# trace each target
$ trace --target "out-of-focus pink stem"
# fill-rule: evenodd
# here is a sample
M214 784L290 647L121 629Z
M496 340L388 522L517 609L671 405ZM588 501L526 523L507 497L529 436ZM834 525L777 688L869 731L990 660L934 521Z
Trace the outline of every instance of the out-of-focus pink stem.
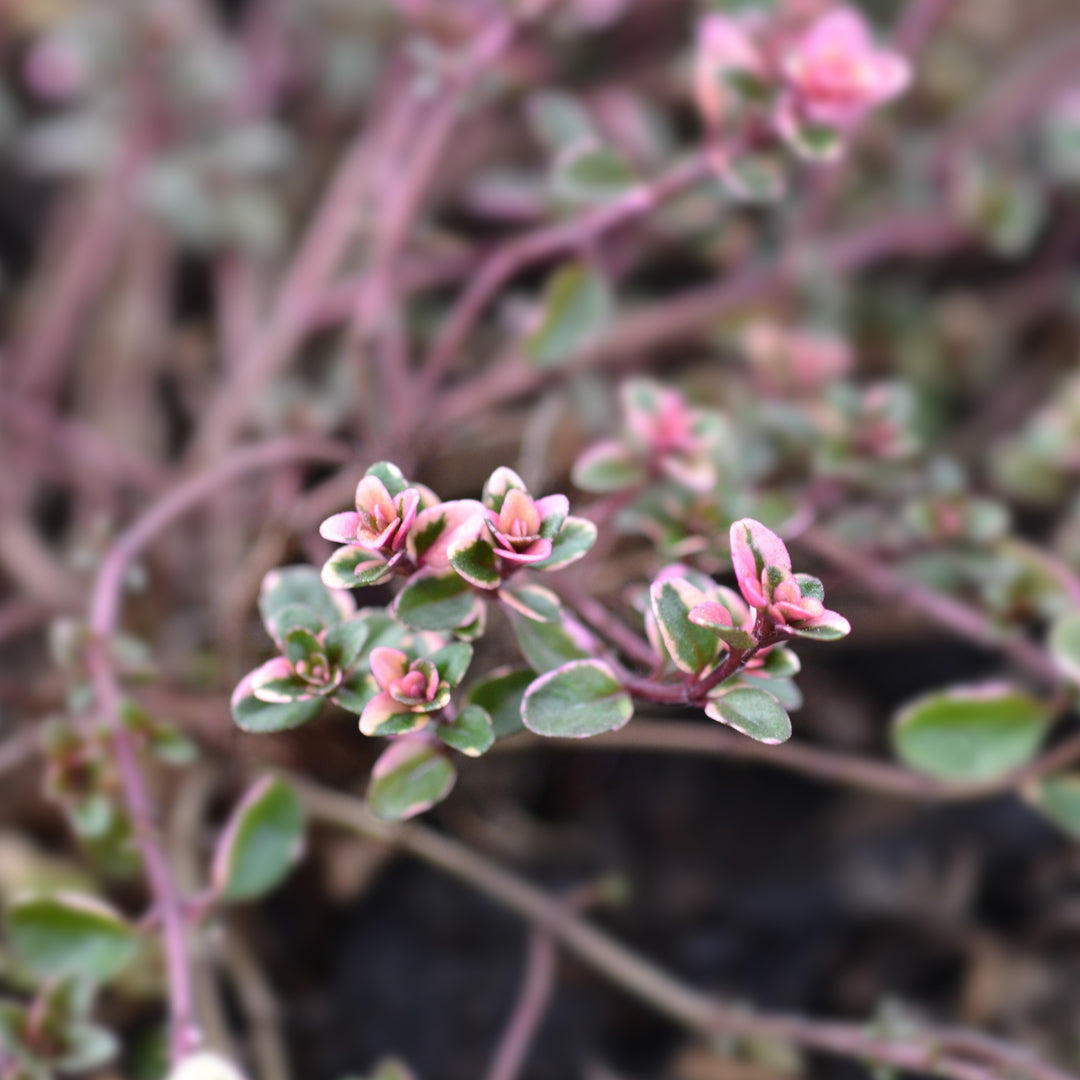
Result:
M366 128L356 135L336 173L271 308L265 329L249 341L240 356L230 366L224 385L209 405L191 452L192 456L206 460L220 456L234 438L243 423L253 402L289 359L306 332L315 306L354 235L358 205L364 196L372 162Z
M892 43L895 48L909 56L917 54L926 44L937 27L955 5L957 0L911 0L903 12L893 34Z
M515 1080L523 1068L529 1048L550 1001L554 986L556 967L556 948L552 935L539 927L530 934L525 976L518 1000L487 1075L487 1080Z
M620 364L659 346L691 338L745 306L782 294L800 280L799 252L787 249L778 258L753 265L716 284L710 284L627 314L603 337L583 350L571 361L576 372L589 367ZM967 236L949 216L938 212L892 216L864 224L821 244L814 265L816 271L837 274L852 273L883 258L938 254L959 246ZM520 357L506 358L491 365L481 374L444 394L428 435L479 415L499 404L534 392L551 377Z
M350 452L339 444L287 438L239 450L215 466L193 476L169 490L112 544L100 567L91 597L89 620L94 639L89 659L97 706L103 721L111 730L125 801L163 933L169 993L170 1041L172 1060L177 1062L199 1044L201 1038L195 1018L192 982L186 947L184 906L159 837L154 807L139 765L135 744L120 716L120 690L110 655L111 640L116 629L124 577L133 559L175 520L231 482L251 472L302 460L341 462L349 459Z
M1060 683L1060 673L1049 654L1026 638L1011 636L995 627L985 613L949 596L936 592L843 543L822 529L813 527L804 531L794 542L809 550L871 589L881 597L918 611L955 633L986 648L1002 652L1041 680L1054 684Z
M89 425L78 420L57 415L31 398L0 391L0 417L10 430L19 430L25 440L46 443L51 455L77 460L80 465L94 467L114 483L123 482L150 493L160 490L168 471L126 447L114 442Z
M679 164L653 182L636 188L607 204L566 221L541 227L512 240L491 255L473 277L462 298L447 318L424 364L420 379L420 396L423 401L433 393L459 355L476 321L502 287L525 268L550 257L586 246L607 232L643 216L705 178L710 168L707 157L703 153Z
M11 362L19 390L32 397L47 398L55 395L63 374L63 365L84 315L97 292L104 286L120 249L127 227L134 220L131 213L135 189L151 150L151 141L146 130L135 130L122 147L111 169L102 177L84 209L66 223L78 220L78 228L64 245L64 257L58 264L56 275L47 294L34 300L34 309L12 348Z

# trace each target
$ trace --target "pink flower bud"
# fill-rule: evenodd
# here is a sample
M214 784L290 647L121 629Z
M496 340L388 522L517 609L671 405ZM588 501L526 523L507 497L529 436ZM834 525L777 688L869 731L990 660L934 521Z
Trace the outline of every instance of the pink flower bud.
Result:
M768 611L776 623L795 625L811 624L825 613L825 609L821 601L811 597L803 597L799 583L792 577L784 579L773 588Z
M387 688L392 697L404 704L412 705L433 701L437 695L440 680L437 669L430 661L417 660L412 662L407 672L400 678L391 682Z
M370 654L369 661L372 674L380 689L388 691L391 685L401 679L407 674L409 667L409 660L405 653L389 647L380 646L372 649Z
M556 505L551 500L566 500L559 496L551 496L537 502L525 491L516 487L509 487L506 493L499 511L486 510L486 519L496 553L506 560L523 564L537 562L547 558L552 553L552 541L540 536L545 511Z
M839 8L816 21L782 58L781 68L788 92L787 107L801 118L812 123L843 130L858 122L865 113L901 94L911 82L911 69L907 60L899 54L878 48L874 43L866 20L852 8Z
M334 515L322 522L319 532L324 538L341 544L355 544L388 557L403 554L411 527L415 522L421 499L420 492L414 488L408 488L395 497L391 497L382 481L373 474L361 479L356 491L356 510Z
M800 394L815 392L824 385L849 373L853 363L853 353L850 344L838 336L817 331L783 327L775 323L761 321L749 326L743 336L742 342L758 383L766 392Z
M429 659L409 660L405 653L389 647L380 646L372 649L369 658L372 674L381 691L366 704L360 719L360 730L367 735L375 734L386 721L394 720L398 727L397 731L416 730L426 725L432 713L445 705L450 695L449 685L440 679L437 668Z
M769 607L772 590L768 583L768 568L778 569L785 577L790 575L792 567L790 556L783 541L774 533L759 522L748 518L734 522L730 529L731 552L738 586L748 604L755 609L764 610Z

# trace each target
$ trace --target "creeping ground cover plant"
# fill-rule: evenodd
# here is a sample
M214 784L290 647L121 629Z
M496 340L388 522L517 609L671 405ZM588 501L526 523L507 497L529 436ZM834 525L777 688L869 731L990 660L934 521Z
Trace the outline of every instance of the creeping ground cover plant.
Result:
M1080 34L1073 0L154 0L90 4L13 0L0 6L0 1010L0 1080L901 1080L1073 1080L1080 1076L1078 883L1080 818Z
M358 715L360 733L392 740L373 766L368 800L376 815L395 821L422 812L449 794L455 779L452 750L475 758L521 726L541 736L583 738L618 730L632 718L635 701L698 705L709 717L763 743L781 743L791 736L791 723L783 702L798 703L798 692L790 681L800 664L787 646L799 637L834 641L851 632L846 618L825 608L823 585L813 575L792 573L791 558L781 537L751 518L730 525L731 558L741 596L698 571L674 563L661 570L649 590L642 649L654 651L649 672L627 669L618 651L582 626L556 593L541 585L542 575L570 565L586 555L598 536L593 522L570 514L566 496L532 497L518 473L502 465L485 482L481 499L442 503L432 491L411 486L397 466L383 461L370 467L356 488L357 511L335 514L319 527L324 538L343 543L317 574L303 565L269 571L259 602L265 626L281 653L241 679L232 697L233 718L243 731L267 733L292 728L311 720L329 703ZM470 672L476 645L495 620L490 611L509 621L520 651L519 679ZM388 605L355 608L350 590L377 584L397 576L402 587ZM666 447L674 398L660 394L653 442ZM491 710L502 715L497 733Z

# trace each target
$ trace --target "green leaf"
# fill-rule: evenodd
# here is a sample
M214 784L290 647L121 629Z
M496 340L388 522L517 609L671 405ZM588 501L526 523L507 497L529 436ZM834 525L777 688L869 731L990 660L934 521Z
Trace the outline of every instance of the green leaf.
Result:
M324 565L321 572L321 582L330 588L347 589L377 584L388 579L393 573L382 558L356 545L340 547L333 553Z
M557 159L553 181L556 194L569 201L577 203L601 203L611 201L635 188L637 180L625 161L615 152L588 140L566 148Z
M147 748L155 758L165 764L176 766L183 766L193 764L199 757L198 744L173 725L159 722L147 736Z
M494 745L495 737L491 716L487 711L476 705L466 705L460 712L452 724L441 724L436 730L439 739L447 745L470 757L479 757Z
M106 1065L116 1057L120 1048L116 1036L106 1028L86 1022L77 1022L68 1025L65 1031L65 1052L57 1062L57 1069L64 1073L85 1073Z
M371 628L367 619L362 616L355 616L333 627L326 632L325 645L326 653L332 665L344 671L351 669L361 655L371 633Z
M796 683L792 679L754 676L746 678L741 684L747 686L763 689L778 700L785 710L789 713L796 711L803 706L803 697Z
M373 699L380 690L374 678L365 672L358 670L348 674L341 682L340 686L329 696L330 700L347 712L360 716L369 701Z
M1064 772L1025 788L1024 797L1027 802L1066 834L1080 841L1080 772Z
M241 730L250 733L275 733L298 727L315 718L323 708L322 698L284 703L270 703L259 700L251 692L239 694L245 683L241 683L231 703L231 710L234 721Z
M801 670L801 663L797 655L783 646L776 646L769 650L764 656L761 670L772 678L787 679L799 674Z
M1080 613L1071 613L1057 619L1051 627L1048 640L1049 649L1062 672L1072 682L1080 684Z
M366 470L365 476L375 476L381 481L392 498L398 495L408 487L408 483L401 470L391 462L381 461L375 463Z
M324 626L332 626L348 615L349 609L329 592L318 571L309 566L297 565L270 570L263 579L258 603L263 622L271 636L278 640L293 625L306 625L300 620L302 613L292 612L291 621L287 617L278 634L274 631L290 608L298 607L311 612Z
M369 659L371 651L378 646L384 646L406 651L419 647L427 635L418 635L393 617L386 608L362 608L359 614L369 626L369 637L365 644L363 652L357 663L357 668L366 672L370 670Z
M643 466L624 443L614 440L608 440L590 447L578 457L572 469L571 478L574 484L583 491L600 494L622 491L643 483L647 475Z
M789 716L778 700L771 694L763 690L749 687L740 687L709 703L705 710L707 715L757 741L772 745L782 743L790 738L792 730Z
M795 637L826 642L841 640L850 633L850 625L847 620L835 613L827 613L829 621L813 627L798 627L789 625L787 628Z
M457 639L468 642L472 642L480 639L486 631L488 607L483 603L478 601L475 611L476 617L463 625L455 628L453 632Z
M576 98L562 91L540 91L530 96L527 106L527 114L530 125L534 133L550 151L556 152L567 146L596 138L596 133L588 114Z
M498 586L500 579L493 547L481 534L463 545L453 545L448 551L450 563L456 572L468 582L484 589L490 589Z
M634 713L631 699L606 664L596 660L578 660L566 664L536 679L526 691L522 706L522 714L525 726L536 734L549 737L585 738L622 728Z
M185 735L173 724L155 719L140 706L128 698L120 702L120 715L125 726L138 738L145 741L148 750L159 760L167 764L180 766L190 764L198 758L198 748L195 742ZM108 823L100 821L101 810L93 810L90 815L97 819L103 830Z
M543 673L559 667L571 660L587 658L589 654L577 644L561 620L554 623L541 623L510 611L509 621L521 652L530 667L537 673Z
M304 822L300 800L291 787L280 778L266 777L256 783L236 807L219 840L213 864L212 878L215 890L222 900L233 902L256 899L277 888L303 852Z
M469 687L466 701L482 708L491 716L495 739L501 739L520 732L524 726L521 717L521 706L525 692L537 676L534 671L522 668L502 668L492 672L488 678Z
M69 893L58 893L14 900L8 908L6 919L7 936L15 956L29 970L44 979L76 978L100 983L112 979L133 959L138 948L137 932L113 908L93 897Z
M532 568L538 570L552 570L561 568L582 558L595 544L597 537L597 527L590 521L580 517L569 516L552 542L552 552L545 560L532 564Z
M311 662L325 660L325 650L321 641L307 629L295 628L286 633L284 644L284 655L294 666L305 660Z
M794 134L795 145L802 154L812 160L827 161L834 159L840 149L840 134L834 129L822 124L805 123L798 127Z
M447 682L451 688L455 687L460 683L466 672L473 656L473 648L467 643L457 641L449 644L439 649L428 658L435 666L441 680Z
M1037 754L1045 738L1051 719L1046 706L1034 698L1001 683L976 687L958 687L946 692L928 695L910 704L894 720L892 738L897 754L910 767L941 779L974 782L994 779L1023 766Z
M456 777L456 770L443 752L422 737L414 740L400 739L391 744L383 753L374 766L367 796L370 808L377 817L390 821L400 821L420 814L445 798L453 787Z
M787 191L784 160L774 152L747 153L738 155L730 164L730 168L722 179L732 196L742 202L765 205L779 201Z
M675 665L682 671L692 675L700 674L711 666L719 651L719 639L713 631L696 625L689 620L689 611L705 600L704 595L688 582L672 579L654 582L650 589L650 604L665 646Z
M392 714L376 726L371 729L370 734L376 737L390 737L413 733L426 726L429 719L426 712L404 711Z
M725 611L731 616L731 611L721 601L707 602L692 607L687 617L692 625L706 629L715 638L724 642L733 649L745 650L751 648L757 643L753 635L737 626L728 625L723 616Z
M614 308L613 295L607 279L583 263L572 263L558 270L548 281L543 299L541 324L525 343L525 354L541 368L556 367L564 363L602 334L612 319Z
M391 610L400 621L413 628L425 630L450 630L466 624L475 618L478 599L471 589L469 582L456 573L438 574L430 570L422 570L412 576L393 604Z
M1080 840L1080 773L1072 772L1046 778L1025 790L1024 797L1035 808L1072 838Z
M557 595L544 587L533 585L519 585L512 587L504 587L498 591L498 598L517 614L537 622L550 623L560 622L562 615L562 607Z
M313 608L303 604L290 604L277 609L273 616L273 621L266 624L268 632L278 645L282 647L289 634L297 630L303 630L314 635L320 634L325 628L326 624Z

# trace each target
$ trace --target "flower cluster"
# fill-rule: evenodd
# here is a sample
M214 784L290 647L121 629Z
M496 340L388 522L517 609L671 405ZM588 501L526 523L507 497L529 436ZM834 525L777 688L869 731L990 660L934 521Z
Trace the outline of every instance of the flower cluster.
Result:
M791 559L782 540L757 520L747 518L734 522L730 531L732 560L740 593L718 584L698 570L678 564L665 568L651 584L645 624L649 641L667 671L669 663L680 672L683 683L675 699L700 704L708 716L756 740L771 744L785 741L792 734L788 711L798 708L803 698L791 679L801 668L797 657L785 646L798 636L834 641L851 631L846 619L824 607L822 583L809 575L792 573ZM662 700L670 700L672 683L662 683Z
M865 18L853 8L842 6L820 11L821 5L788 5L772 18L759 13L707 15L699 27L695 91L702 115L717 138L728 132L732 115L747 105L764 106L771 130L802 156L825 159L834 158L842 151L842 139L867 113L900 95L911 82L911 67L903 55L877 46Z
M815 393L828 384L849 374L853 366L853 352L850 342L835 334L799 327L786 327L774 322L756 321L746 328L742 335L741 343L752 370L755 382L762 391L771 395L803 396Z
M506 467L499 467L484 485L481 503L474 504L475 510L454 531L447 544L448 562L455 572L475 587L486 590L496 589L510 576L523 567L541 570L557 570L582 557L595 542L596 528L587 520L570 516L568 498L560 494L534 499L517 473Z
M715 486L718 477L716 463L717 451L724 441L726 426L722 415L714 411L691 407L680 392L647 379L632 379L623 384L620 393L622 412L622 430L617 438L603 440L590 447L578 458L573 471L574 482L580 489L599 493L622 490L643 484L650 479L669 479L694 492L707 492Z
M824 590L819 580L807 574L793 574L791 558L782 539L759 522L749 519L742 519L732 524L730 532L732 559L739 588L747 603L774 627L787 629L799 636L834 638L850 634L850 624L843 616L825 608L823 602Z
M243 677L232 695L232 712L242 727L252 727L252 717L273 718L274 727L291 727L305 722L318 713L326 700L350 709L358 693L363 691L362 675L355 670L371 630L367 622L358 616L350 594L323 589L314 571L302 566L270 572L264 580L259 603L265 625L281 653Z
M379 691L367 704L360 718L360 729L365 734L401 734L417 730L427 724L432 715L443 709L449 701L452 687L450 678L460 679L472 654L467 645L459 644L456 648L458 656L457 668L448 667L455 654L451 653L443 657L411 659L404 651L388 647L377 647L371 650L369 661L372 675ZM444 662L446 678L440 670L439 660Z
M645 632L659 661L645 678L628 673L572 604L530 579L529 572L562 567L586 554L597 537L593 522L571 516L565 495L533 496L513 469L498 467L484 484L480 499L446 503L385 461L372 466L357 487L356 509L327 518L319 531L341 545L320 572L303 565L270 572L258 600L263 620L280 653L240 680L231 707L238 727L249 732L283 731L312 720L328 702L357 716L362 734L391 740L372 769L367 795L374 813L395 821L422 812L450 793L456 774L449 750L473 757L486 753L498 738L526 728L541 736L580 738L618 729L632 717L634 694L648 701L694 703L715 719L762 743L780 743L792 734L788 712L802 702L792 679L800 664L786 646L792 637L839 638L850 630L845 619L824 607L821 582L793 572L784 542L757 521L745 517L731 527L731 552L740 594L685 564L663 569L650 588ZM709 460L710 416L688 407L680 395L641 380L627 389L625 433L619 449L635 453L642 480L695 476L694 459ZM472 643L486 631L489 609L505 619L525 665L492 671L458 692L474 658ZM401 583L387 606L357 609L348 588L396 579ZM660 492L686 485L658 484Z
M407 482L397 467L385 462L372 466L358 485L355 510L333 515L321 524L320 535L342 545L323 566L323 583L334 589L378 584L397 574L411 577L421 571L436 575L455 574L479 589L494 589L521 567L545 570L556 569L585 555L595 538L595 528L583 519L569 517L568 499L559 493L534 500L520 477L507 467L498 468L486 482L481 501L469 499L443 502L429 488Z

